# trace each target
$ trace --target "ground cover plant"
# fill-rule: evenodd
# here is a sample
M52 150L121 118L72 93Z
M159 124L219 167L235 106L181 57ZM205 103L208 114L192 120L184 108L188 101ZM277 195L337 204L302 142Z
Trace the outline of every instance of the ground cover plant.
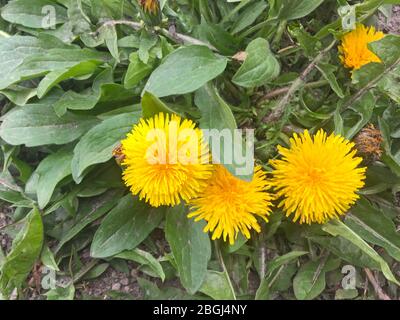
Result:
M400 297L400 37L398 0L214 0L0 0L0 85L2 170L0 180L0 295L2 299L258 299L371 299L394 300Z

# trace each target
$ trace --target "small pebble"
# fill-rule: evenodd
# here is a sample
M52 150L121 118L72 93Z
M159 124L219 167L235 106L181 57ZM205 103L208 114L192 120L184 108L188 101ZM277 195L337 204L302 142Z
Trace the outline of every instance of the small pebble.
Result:
M121 288L121 284L120 283L117 283L113 284L111 289L114 291L119 291Z
M127 286L129 283L129 279L128 278L124 278L120 281L122 285Z

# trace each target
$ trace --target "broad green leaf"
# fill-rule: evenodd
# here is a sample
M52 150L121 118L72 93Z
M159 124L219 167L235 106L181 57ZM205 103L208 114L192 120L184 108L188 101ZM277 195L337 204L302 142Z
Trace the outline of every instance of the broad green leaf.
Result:
M60 40L53 36L44 34L40 34L39 38L28 36L22 36L0 37L0 89L3 89L20 80L20 76L16 69L23 63L24 59L36 54L44 54L52 48L75 48L72 46L66 45Z
M57 24L65 23L67 19L67 9L59 5L55 1L47 0L11 0L1 9L1 17L8 22L19 24L31 28L37 28L48 29L53 27Z
M184 204L169 209L166 216L165 235L174 257L182 285L191 294L197 292L201 286L207 273L207 266L211 256L211 246L208 234L203 232L204 223L200 222L196 222L192 219L187 219L188 209Z
M29 88L21 86L15 85L11 85L10 87L6 89L0 90L0 94L4 95L11 101L15 104L19 106L21 106L25 105L28 101L30 99L35 96L36 96L37 92L37 88Z
M215 55L210 49L204 46L199 46L193 45L178 49L167 56L163 63L156 69L152 73L144 89L144 92L148 91L158 97L162 97L172 95L189 93L198 89L208 82L216 77L225 70L227 63L227 59L223 57Z
M144 240L160 223L164 216L166 208L154 208L130 194L128 194L120 200L117 206L111 210L102 222L94 237L91 247L91 257L102 258L113 256L125 250L132 250Z
M368 255L380 265L380 269L385 276L389 281L393 282L398 285L400 284L391 271L389 266L386 261L355 232L342 222L339 220L332 220L323 226L322 229L328 233L334 236L339 236L343 237L351 242L358 247Z
M65 233L64 233L57 246L56 251L57 253L63 246L63 245L71 240L76 236L86 227L93 222L99 219L112 209L117 203L120 199L120 192L112 190L100 196L95 198L91 198L87 200L83 200L80 204L78 210L77 215L80 219Z
M269 11L270 18L278 18L281 20L293 20L305 17L312 12L322 4L325 0L269 0L270 4L270 13Z
M62 301L69 300L73 300L75 295L75 288L74 286L71 282L68 286L64 287L58 287L58 286L54 289L52 289L45 293L46 297L47 295L47 300L64 300Z
M112 151L120 142L138 121L142 113L138 112L118 115L105 120L91 129L83 136L75 147L72 162L72 172L74 180L78 182L81 181L85 169L95 164L103 163L112 158Z
M58 183L71 174L71 163L73 155L71 148L64 148L52 154L51 154L41 161L39 165L33 174L37 176L37 185L36 190L38 201L39 208L42 209L48 204L55 189Z
M227 274L223 272L219 272L212 270L208 270L206 275L204 281L199 289L199 291L209 296L215 300L235 300L235 294L232 289L227 278Z
M363 199L358 201L357 205L351 209L351 214L347 215L345 223L356 233L366 241L385 248L390 255L398 261L400 261L400 236L396 230L396 227L392 220L387 217L383 212L383 211L376 208L369 204L367 200Z
M41 261L43 265L55 271L60 271L57 264L55 260L55 257L53 253L50 248L46 245L44 245L41 254Z
M309 252L303 251L293 251L279 257L273 259L268 265L267 276L262 279L259 287L257 290L255 298L256 300L260 300L267 299L269 295L272 279L275 278L275 271L281 267L295 260L299 257L304 255Z
M43 225L40 213L37 209L33 209L25 219L25 225L14 240L11 252L7 255L1 268L0 281L0 292L8 297L15 288L20 288L23 283L31 271L36 260L40 255L42 249L43 239Z
M116 30L115 26L106 26L104 27L103 28L103 35L105 43L108 49L113 57L117 62L118 63L120 62L118 46L118 39Z
M133 88L137 85L145 78L150 75L154 67L154 62L150 59L147 64L141 61L137 52L133 52L129 57L130 63L124 79L124 84L125 88L129 89Z
M348 240L342 237L320 236L313 236L307 238L317 243L342 259L353 265L361 267L365 267L377 270L379 269L379 264L358 247Z
M154 47L157 43L158 39L158 37L152 33L149 32L145 29L143 29L141 33L139 45L138 56L141 61L146 64L149 62L150 56L150 49Z
M309 253L306 251L293 251L276 258L275 258L270 262L269 263L267 267L267 271L268 273L272 273L280 267L291 262L299 257Z
M145 92L142 98L141 103L143 115L144 118L150 118L156 115L161 112L171 114L175 113L174 112L174 111L170 109L167 105L158 98L152 94L148 92Z
M46 51L45 53L28 55L23 61L13 72L18 80L23 80L35 78L46 74L52 71L67 69L73 67L81 62L87 61L91 61L94 63L100 63L105 62L107 58L106 54L85 48L83 49L59 48L55 47ZM50 84L53 79L45 80ZM62 75L56 75L62 77ZM55 78L57 76L51 76ZM75 71L78 73L79 70Z
M325 257L321 257L318 261L310 261L303 265L299 270L293 280L293 288L295 296L299 300L311 300L315 298L320 295L326 286L326 281L325 276L327 271L333 270L339 267L340 263L340 260L335 260L329 259Z
M154 273L164 281L165 279L165 274L163 269L159 261L156 259L149 253L143 250L139 249L133 249L135 250L125 251L113 257L122 259L129 260L139 263L141 265L145 265L149 266Z
M344 94L342 89L338 82L337 83L337 78L334 72L338 69L334 66L330 64L325 63L321 63L317 65L318 69L322 74L324 78L328 81L333 91L337 94L339 98L344 98Z
M248 153L246 157L242 155L246 150L246 154L248 149L243 141L235 142L235 129L237 129L236 121L229 106L220 96L216 90L210 83L197 90L195 94L195 103L201 112L200 127L204 130L211 130L209 133L209 143L212 151L213 161L223 164L228 170L232 174L244 180L248 181L252 179L254 166L253 159L248 159ZM240 137L240 141L244 137Z
M84 76L89 76L93 74L97 68L102 62L98 60L91 60L87 61L80 62L76 64L69 68L65 69L56 70L49 73L42 79L38 86L37 90L37 94L40 99L49 92L56 85L61 82L72 78L76 78Z
M231 80L236 84L248 88L255 87L263 85L277 77L280 72L280 64L270 49L268 41L262 38L258 38L249 43L246 49L247 58Z
M235 34L243 30L251 25L263 12L267 7L267 5L265 1L258 1L250 5L240 14L232 28L232 34Z
M52 105L48 104L39 104L35 105L28 105L16 108L6 114L0 128L0 136L8 143L12 145L19 145L24 144L29 147L51 144L66 144L78 138L98 122L94 117L78 115L68 112L60 119L54 111Z
M200 25L196 29L199 39L208 42L213 46L218 49L221 54L226 55L234 55L238 51L239 47L239 43L237 38L233 36L220 25L209 23L204 21L204 18Z

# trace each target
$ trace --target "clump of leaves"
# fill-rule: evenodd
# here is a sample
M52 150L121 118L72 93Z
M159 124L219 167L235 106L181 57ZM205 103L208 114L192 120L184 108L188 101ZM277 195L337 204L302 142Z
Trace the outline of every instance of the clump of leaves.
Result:
M206 1L202 0L156 1L116 0L1 0L0 39L0 82L2 170L0 181L0 199L13 207L13 223L2 228L14 241L10 252L0 251L0 292L5 299L16 293L22 299L29 280L41 278L40 268L54 272L55 276L69 279L64 286L59 282L41 292L49 299L72 299L82 280L100 276L109 266L125 268L127 261L134 262L140 273L139 283L146 293L145 298L162 299L174 298L253 299L334 299L399 298L398 266L400 261L399 210L400 140L399 86L400 38L391 34L369 46L383 62L366 65L351 73L341 65L337 47L344 32L338 10L341 5L353 9L358 23L373 24L376 13L398 2L391 0L339 1L331 0L280 0ZM260 234L253 234L250 240L239 237L232 247L218 240L212 243L201 224L187 218L187 206L153 208L131 195L121 181L121 168L112 156L121 141L142 116L148 117L160 112L173 112L197 122L203 128L256 128L256 161L269 171L268 160L275 157L277 144L286 145L293 132L323 128L362 143L371 143L365 128L376 129L372 157L368 161L367 180L360 199L343 220L308 226L294 224L278 210L274 210L269 223L264 223ZM183 290L149 281L143 278L165 281L178 278ZM82 252L90 249L90 259L82 259ZM165 237L153 237L160 229Z

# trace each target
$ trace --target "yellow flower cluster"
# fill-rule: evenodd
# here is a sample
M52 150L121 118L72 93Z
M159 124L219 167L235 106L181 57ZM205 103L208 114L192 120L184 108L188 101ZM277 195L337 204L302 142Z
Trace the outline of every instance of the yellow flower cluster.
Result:
M278 146L279 159L269 160L273 169L268 179L266 172L258 165L255 169L252 181L247 182L234 176L222 165L213 165L209 163L211 158L209 149L202 132L191 120L183 119L178 116L160 113L149 119L142 119L127 136L116 153L121 163L124 167L123 178L133 195L137 195L153 206L175 206L183 201L191 207L188 217L206 221L205 232L212 232L212 240L221 238L233 245L239 233L250 239L250 230L261 231L261 227L257 218L268 222L273 200L277 200L277 207L282 209L288 217L293 215L293 221L301 223L324 223L345 214L359 197L357 191L364 186L366 167L360 167L362 158L356 156L355 144L336 134L328 134L321 129L313 136L307 130L292 137L288 148ZM371 27L358 25L356 29L344 35L339 50L341 62L348 68L356 70L369 63L382 61L368 47L369 43L382 39L385 35ZM146 11L154 11L158 2L145 0L140 3Z
M261 231L257 216L267 222L274 199L282 199L278 205L289 215L294 214L294 220L303 223L323 223L346 213L350 207L358 198L357 192L364 184L366 168L359 168L362 159L355 156L354 144L339 135L328 135L320 129L313 137L307 130L302 134L296 135L290 140L290 148L277 147L282 159L271 160L270 163L274 169L269 180L261 167L256 166L252 181L248 182L235 177L224 166L209 164L210 157L208 146L204 141L202 131L190 120L183 120L179 116L160 113L152 118L141 120L123 142L120 151L124 168L123 178L132 193L156 207L164 205L173 206L185 201L193 210L187 217L195 217L195 221L204 220L208 223L203 231L213 233L212 240L221 238L233 245L240 231L246 238L250 238L250 230ZM270 188L276 192L274 197L270 192Z

